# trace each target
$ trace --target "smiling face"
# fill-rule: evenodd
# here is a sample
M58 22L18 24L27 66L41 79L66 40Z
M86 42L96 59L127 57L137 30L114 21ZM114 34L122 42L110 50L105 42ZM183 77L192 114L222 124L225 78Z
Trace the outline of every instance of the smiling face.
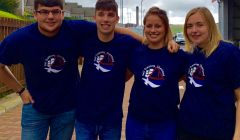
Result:
M201 48L204 48L209 41L209 33L208 31L209 29L205 19L203 17L199 12L197 12L195 13L189 17L186 23L186 30L187 36L191 43Z
M94 18L97 26L98 34L102 36L106 36L114 34L115 25L118 23L119 17L118 17L116 12L112 10L103 10L99 9L101 10L96 10L95 16Z
M150 16L146 17L146 21L144 27L144 32L147 39L150 45L155 46L158 44L164 44L164 40L166 33L166 28L162 20L159 16L155 15L148 15Z
M57 34L62 24L63 18L64 20L64 15L60 6L54 6L50 7L44 6L40 4L39 4L37 9L36 9L34 13L34 17L38 23L38 28L41 33L46 36L51 37Z

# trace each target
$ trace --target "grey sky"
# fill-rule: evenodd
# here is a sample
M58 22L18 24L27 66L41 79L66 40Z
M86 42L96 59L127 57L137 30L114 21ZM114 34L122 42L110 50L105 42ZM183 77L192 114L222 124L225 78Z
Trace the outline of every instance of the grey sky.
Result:
M204 6L210 9L215 18L216 22L218 22L218 4L216 1L212 4L212 0L143 0L142 6L143 12L143 17L146 12L151 6L157 6L167 11L170 21L170 23L175 24L183 24L184 22L184 18L187 12L188 11L194 7L200 6ZM130 22L131 23L135 23L136 21L136 6L139 6L139 10L141 11L141 0L123 0L124 10L123 9L124 15L124 23ZM96 2L96 0L66 0L64 1L71 2L76 2L84 7L94 7ZM120 0L116 0L119 6L120 8ZM139 15L140 19L141 15Z

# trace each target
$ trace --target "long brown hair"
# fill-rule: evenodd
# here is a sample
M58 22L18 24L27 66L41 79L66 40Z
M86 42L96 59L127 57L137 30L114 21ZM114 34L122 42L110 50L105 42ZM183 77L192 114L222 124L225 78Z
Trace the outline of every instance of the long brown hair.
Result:
M173 36L172 35L169 24L169 19L168 19L166 11L154 6L155 7L151 7L147 12L143 20L143 22L144 26L145 26L147 18L148 17L151 15L155 15L159 17L163 22L164 26L166 32L164 38L164 45L168 45L167 44L169 41L169 36Z

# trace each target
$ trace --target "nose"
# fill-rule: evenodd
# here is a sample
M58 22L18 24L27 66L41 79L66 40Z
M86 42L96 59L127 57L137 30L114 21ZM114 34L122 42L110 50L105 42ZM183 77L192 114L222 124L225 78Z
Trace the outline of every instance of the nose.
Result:
M52 12L50 11L49 10L48 17L49 18L53 18L54 16Z
M193 26L192 31L195 32L197 31L197 27L195 26Z
M108 21L108 17L109 16L105 15L104 14L103 21Z
M155 32L155 27L151 27L150 31L153 32Z

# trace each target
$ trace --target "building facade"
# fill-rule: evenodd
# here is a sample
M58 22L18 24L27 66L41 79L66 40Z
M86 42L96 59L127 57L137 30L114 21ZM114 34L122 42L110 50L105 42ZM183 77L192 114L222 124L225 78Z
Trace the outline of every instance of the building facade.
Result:
M237 45L240 46L240 0L218 0L219 6L219 24L220 30L224 38L224 39L232 41Z
M68 17L72 17L76 18L89 20L93 20L93 17L95 13L95 8L91 7L82 7L82 5L77 5L79 4L75 3L66 2L65 4L64 2L64 6L65 16ZM34 0L19 0L20 4L20 8L19 12L21 10L22 6L22 2L24 2L24 11L26 11L28 13L32 13L34 10Z

